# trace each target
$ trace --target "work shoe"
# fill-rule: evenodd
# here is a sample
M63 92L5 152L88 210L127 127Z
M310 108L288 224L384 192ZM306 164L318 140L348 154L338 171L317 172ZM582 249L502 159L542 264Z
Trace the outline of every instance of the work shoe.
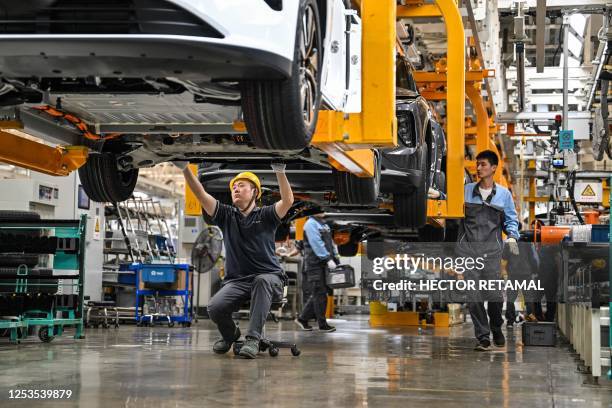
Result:
M259 351L259 346L260 342L258 339L248 336L240 349L239 354L242 357L250 359L255 359Z
M294 321L294 323L298 325L303 331L312 331L313 329L308 323L307 321L303 320L298 317Z
M496 347L504 347L506 343L505 338L501 330L502 329L498 330L494 330L492 331L493 335L493 342Z
M514 326L514 321L512 320L507 320L507 321L506 325L507 329L512 330Z
M320 332L324 332L328 333L336 331L336 329L335 327L328 324L323 325L325 326L319 326L319 330Z
M228 343L228 342L223 339L221 339L215 342L213 346L213 351L218 354L224 354L228 352L231 348L233 343L239 339L241 335L240 331L238 327L236 327L235 335L233 341Z
M475 351L489 351L491 343L490 342L488 339L484 339L484 340L479 341L475 347L474 348Z

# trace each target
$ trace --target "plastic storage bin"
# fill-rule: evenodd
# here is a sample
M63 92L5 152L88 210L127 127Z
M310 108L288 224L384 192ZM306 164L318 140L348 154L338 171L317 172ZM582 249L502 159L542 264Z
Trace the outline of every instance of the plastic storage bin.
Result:
M591 241L594 242L605 242L605 243L609 242L609 225L592 225L591 230Z
M549 346L554 347L556 344L556 323L552 322L524 322L522 326L522 341L524 346Z

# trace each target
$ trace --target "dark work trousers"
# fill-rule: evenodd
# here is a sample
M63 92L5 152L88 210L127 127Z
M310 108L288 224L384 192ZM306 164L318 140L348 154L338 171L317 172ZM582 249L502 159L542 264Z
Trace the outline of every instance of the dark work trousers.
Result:
M466 279L475 281L476 291L469 291L468 306L474 327L475 335L478 341L489 340L491 331L500 331L503 323L502 313L503 307L503 296L501 291L480 291L478 282L481 280L493 280L500 279L500 270L501 264L499 258L495 260L486 260L485 267L481 270L474 269L466 272L465 275ZM488 303L486 309L484 303L486 300Z
M544 317L544 320L548 322L554 322L555 320L557 305L557 296L559 284L559 275L560 263L558 258L559 254L558 246L546 245L542 245L541 252L544 259L541 263L539 276L544 289L544 293L546 300L546 312L544 316L542 316L542 309L540 303L539 312L540 317Z
M327 297L328 291L327 287L322 280L310 282L312 292L299 318L306 321L313 316L317 321L319 327L324 327L327 323L325 315L327 304Z
M307 311L306 306L310 297L312 294L312 283L308 281L308 275L305 273L303 273L301 282L302 286L301 288L302 292L302 313L300 318L306 321L313 319L317 319L314 311L314 307L310 307Z
M512 289L506 291L506 306L505 317L508 322L515 322L517 315L514 302L515 302L518 296L518 290L510 290ZM528 270L519 270L508 268L508 280L514 281L531 280L531 275ZM527 312L535 301L538 294L532 291L522 290Z
M281 301L283 294L283 286L281 278L278 274L269 273L256 275L252 278L244 280L228 281L210 300L208 307L208 312L211 319L217 326L224 340L228 342L234 341L236 325L232 318L232 313L237 312L246 301L250 300L250 320L246 336L261 339L262 331L273 301Z

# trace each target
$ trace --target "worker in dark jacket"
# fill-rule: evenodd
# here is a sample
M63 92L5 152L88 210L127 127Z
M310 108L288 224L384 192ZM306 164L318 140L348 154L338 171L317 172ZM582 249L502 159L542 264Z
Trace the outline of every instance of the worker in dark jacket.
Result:
M507 243L510 251L515 256L519 254L518 241L519 237L517 212L509 190L495 183L493 179L499 160L495 152L486 150L479 153L476 158L479 183L468 183L464 188L465 215L460 224L456 252L457 256L483 259L484 268L467 270L465 274L466 279L476 281L477 289L479 280L499 280L503 247L502 230L508 235ZM505 347L505 338L501 330L502 324L503 294L499 291L476 291L469 300L469 310L474 327L477 344L474 350L483 351L489 350L491 344L490 335L493 334L493 342L498 347ZM488 301L488 309L484 305L484 300Z
M308 325L308 319L314 314L321 332L334 332L336 329L328 324L325 315L327 300L328 288L326 285L326 273L328 269L333 269L339 264L339 260L337 252L333 243L330 227L324 222L324 213L318 213L308 219L304 226L304 275L310 286L311 294L306 303L302 312L294 322L303 330L312 330L312 327Z

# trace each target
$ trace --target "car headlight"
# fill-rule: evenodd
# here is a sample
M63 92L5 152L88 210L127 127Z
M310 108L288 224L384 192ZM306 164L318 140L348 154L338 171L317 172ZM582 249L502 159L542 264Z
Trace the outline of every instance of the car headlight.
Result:
M398 137L403 144L408 147L416 147L416 138L414 120L411 113L407 112L400 112L398 115Z

